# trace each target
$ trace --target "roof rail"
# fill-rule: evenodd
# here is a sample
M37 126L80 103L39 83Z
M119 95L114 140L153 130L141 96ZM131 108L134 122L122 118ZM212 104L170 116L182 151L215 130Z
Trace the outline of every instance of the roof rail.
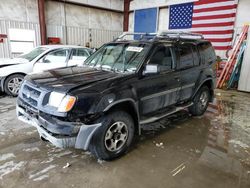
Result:
M125 40L151 40L153 41L161 39L174 39L178 40L182 38L183 39L204 39L203 35L202 34L187 32L176 32L168 31L164 31L157 34L158 33L149 33L137 32L139 33L133 32L125 32L121 35L115 39L114 38L113 42ZM129 38L130 37L132 38Z
M118 37L114 39L114 43L115 41L128 40L124 38L127 38L125 37L132 36L131 40L135 40L133 39L137 38L137 40L149 40L154 38L157 34L158 33L150 33L136 32L138 33L134 32L124 32L123 34Z
M185 32L179 31L181 32L164 31L162 32L161 32L156 36L160 38L162 37L165 38L174 38L179 37L177 38L192 39L204 39L204 36L203 35L198 33Z

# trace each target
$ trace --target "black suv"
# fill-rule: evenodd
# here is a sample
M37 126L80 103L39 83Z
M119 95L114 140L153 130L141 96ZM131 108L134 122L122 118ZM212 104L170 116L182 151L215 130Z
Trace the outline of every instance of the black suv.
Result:
M153 122L188 107L190 114L197 116L201 115L205 112L209 102L213 99L215 75L213 66L217 58L211 43L199 35L187 33L170 33L166 32L157 35L139 34L126 34L112 42L104 45L88 58L83 67L72 67L50 70L43 73L26 76L21 88L17 102L17 115L19 119L36 127L41 138L49 141L57 147L72 147L91 151L96 157L106 160L110 160L122 155L127 151L135 136L140 135L142 125Z

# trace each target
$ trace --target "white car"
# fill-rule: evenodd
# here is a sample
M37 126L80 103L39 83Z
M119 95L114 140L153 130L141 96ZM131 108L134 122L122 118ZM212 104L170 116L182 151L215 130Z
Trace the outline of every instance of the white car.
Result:
M0 59L0 91L13 96L17 96L21 84L25 75L34 72L41 72L45 70L69 66L82 65L88 56L92 53L92 49L82 47L78 46L58 45L44 45L36 48L31 51L16 58L10 59Z

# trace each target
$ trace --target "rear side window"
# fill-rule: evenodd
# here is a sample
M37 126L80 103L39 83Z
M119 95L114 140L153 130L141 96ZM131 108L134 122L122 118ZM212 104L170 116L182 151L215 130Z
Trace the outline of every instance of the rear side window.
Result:
M199 44L198 47L199 51L202 61L202 63L208 63L208 62L216 60L216 55L214 50L211 44L212 43L207 42L205 43Z
M179 48L180 64L180 69L183 69L192 67L194 64L192 50L192 46L190 45L181 45Z
M75 57L88 57L89 56L88 52L84 49L71 49L73 50L72 55L73 60L74 58Z

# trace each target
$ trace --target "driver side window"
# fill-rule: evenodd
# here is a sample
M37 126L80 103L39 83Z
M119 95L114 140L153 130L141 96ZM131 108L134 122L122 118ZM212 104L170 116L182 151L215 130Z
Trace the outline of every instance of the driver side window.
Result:
M170 47L162 45L157 47L153 55L150 60L150 63L148 64L158 65L160 72L167 71L169 71L173 69L174 68L173 63L174 65L172 52Z
M69 52L69 50L67 49L61 49L63 50L58 50L50 52L42 59L43 64L44 63L65 63L67 59Z

